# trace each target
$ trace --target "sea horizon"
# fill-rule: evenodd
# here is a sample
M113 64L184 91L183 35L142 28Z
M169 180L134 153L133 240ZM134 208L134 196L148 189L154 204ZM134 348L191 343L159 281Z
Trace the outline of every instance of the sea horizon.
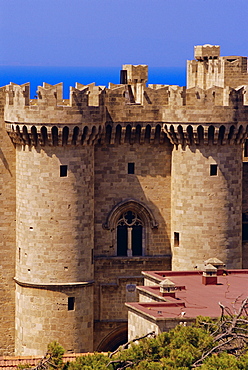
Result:
M34 98L36 94L38 86L42 86L43 82L53 85L59 83L63 82L63 99L69 99L69 86L75 86L76 82L86 85L93 82L97 85L108 87L108 83L119 84L120 82L120 67L54 67L50 66L46 67L42 66L0 66L0 86L8 85L10 82L21 85L26 83L30 83L30 99ZM163 84L185 86L186 82L186 67L148 67L148 84Z

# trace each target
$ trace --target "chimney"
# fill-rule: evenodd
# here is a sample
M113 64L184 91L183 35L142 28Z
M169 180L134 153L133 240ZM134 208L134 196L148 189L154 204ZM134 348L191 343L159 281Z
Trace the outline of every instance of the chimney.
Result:
M174 298L175 298L175 294L176 288L174 283L168 279L166 277L166 279L159 283L160 289L160 294L163 296L170 296Z
M207 264L205 267L205 269L203 271L202 280L202 284L207 285L216 285L217 283L217 268L215 267L211 264Z
M206 265L210 264L215 267L217 268L217 275L223 275L224 270L226 265L222 261L215 257L211 258L207 259L209 260L204 261L205 266Z

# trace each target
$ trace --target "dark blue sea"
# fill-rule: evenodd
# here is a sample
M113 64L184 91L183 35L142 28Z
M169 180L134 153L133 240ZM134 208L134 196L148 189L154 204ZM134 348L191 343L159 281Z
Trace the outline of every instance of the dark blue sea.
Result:
M23 84L30 81L30 98L35 98L37 87L41 85L45 82L51 84L55 84L63 82L63 96L65 100L69 97L69 86L75 86L75 83L78 82L85 85L94 82L98 85L103 85L107 87L109 82L116 84L118 84L120 79L120 67L50 67L16 66L0 66L0 86L4 86L12 82L18 84ZM184 86L186 83L186 72L185 68L153 67L155 68L150 67L148 74L148 83L153 84L166 84Z

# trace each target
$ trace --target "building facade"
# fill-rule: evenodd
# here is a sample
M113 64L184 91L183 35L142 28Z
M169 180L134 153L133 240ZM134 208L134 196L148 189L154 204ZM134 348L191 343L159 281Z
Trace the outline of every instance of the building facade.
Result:
M29 84L19 85L11 84L0 89L1 125L0 171L1 233L0 299L1 309L0 342L1 354L39 355L45 352L47 343L57 339L68 352L83 352L97 350L111 350L127 339L127 309L123 303L137 300L136 286L143 284L142 270L185 270L196 268L209 257L219 257L229 269L247 267L248 259L246 216L248 221L248 199L245 191L248 177L246 140L248 131L248 113L246 89L248 78L246 57L220 57L218 46L205 45L195 47L195 60L187 62L187 87L163 85L146 85L148 73L147 65L124 65L121 74L121 84L115 85L110 83L108 87L76 84L70 91L70 100L62 100L62 84L52 86L44 83L37 91L37 99L29 100ZM242 216L244 230L242 243Z

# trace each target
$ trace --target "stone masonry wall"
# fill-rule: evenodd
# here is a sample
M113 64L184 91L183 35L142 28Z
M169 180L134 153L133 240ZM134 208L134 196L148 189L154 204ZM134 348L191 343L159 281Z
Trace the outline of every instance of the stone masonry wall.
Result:
M147 230L147 235L145 255L164 255L170 253L170 191L171 177L170 173L171 169L171 146L168 142L164 145L138 144L108 145L96 146L95 151L95 250L95 256L116 256L115 230L103 230L103 225L106 221L108 215L117 204L131 198L146 205L152 212L159 225L157 229L151 229ZM128 162L134 163L135 169L135 174L128 174Z
M42 149L29 149L26 145L25 149L18 147L17 152L17 250L17 275L18 279L34 283L75 282L93 280L92 250L93 246L93 227L94 223L93 214L94 201L93 176L94 161L93 154L93 148L89 146L68 148L64 147L53 148L49 147ZM68 165L68 176L60 178L60 165Z
M154 334L159 334L160 332L159 328L155 320L148 320L143 316L131 311L129 308L128 313L128 341L133 339L137 337L140 337L149 333L153 331L156 333Z
M127 320L127 309L124 304L128 302L138 301L137 290L129 289L136 285L143 285L143 276L141 275L141 271L146 270L162 270L171 268L171 264L170 255L169 256L147 257L95 257L94 265L95 269L95 285L94 310L95 324L98 331L96 336L95 334L95 342L94 349L96 350L99 343L109 334L112 326L117 327ZM108 322L111 328L106 328L106 322Z
M93 286L65 288L61 287L46 289L40 289L29 287L22 287L17 284L17 303L16 312L17 316L16 325L16 355L26 355L31 353L34 355L45 355L48 343L55 340L57 341L65 348L66 352L93 352ZM68 297L75 297L75 306L74 310L68 310Z
M128 339L129 341L147 334L153 331L157 334L159 334L163 332L167 332L176 327L180 323L180 319L176 319L156 320L145 316L140 313L129 308L128 313ZM195 319L189 319L182 322L185 325L192 325Z
M15 150L14 146L5 130L5 124L3 118L3 109L5 97L5 89L0 87L0 140L1 144L0 155L0 226L1 233L0 242L0 313L0 355L14 354L14 326L15 304L15 284L13 279L15 274L15 232L16 206L15 183Z
M187 147L183 149L179 146L173 150L172 171L172 238L175 231L179 234L179 242L173 246L173 269L182 270L192 269L211 257L216 257L223 261L229 268L241 268L242 264L241 241L242 188L242 146L235 145L201 145L197 147ZM210 176L210 164L217 164L217 176Z
M95 258L95 320L98 330L101 326L103 331L99 333L95 346L109 333L105 328L106 321L115 323L127 320L127 311L124 305L125 302L137 300L137 293L128 294L128 285L143 285L141 271L148 268L153 270L166 268L170 268L170 222L171 146L168 141L162 145L154 145L145 143L141 145L137 143L132 145L125 143L121 145L103 145L95 147L95 248L94 252ZM145 257L116 257L116 230L107 230L103 228L108 215L117 204L129 199L133 199L144 204L150 209L158 223L158 228L147 227L145 245ZM128 174L128 163L134 163L135 169L135 174Z
M44 353L47 343L55 339L64 343L66 350L72 350L76 352L93 351L93 287L70 288L74 283L93 281L93 263L92 254L94 233L93 229L94 221L94 159L92 146L78 147L56 147L31 148L22 146L17 148L17 241L16 278L20 285L24 283L24 287L17 287L17 299L16 322L17 327L16 346L17 354L40 354ZM67 310L67 294L75 296L75 309L71 311ZM67 165L67 176L60 177L60 165ZM58 286L57 290L51 288L51 284ZM34 288L26 287L25 283Z

